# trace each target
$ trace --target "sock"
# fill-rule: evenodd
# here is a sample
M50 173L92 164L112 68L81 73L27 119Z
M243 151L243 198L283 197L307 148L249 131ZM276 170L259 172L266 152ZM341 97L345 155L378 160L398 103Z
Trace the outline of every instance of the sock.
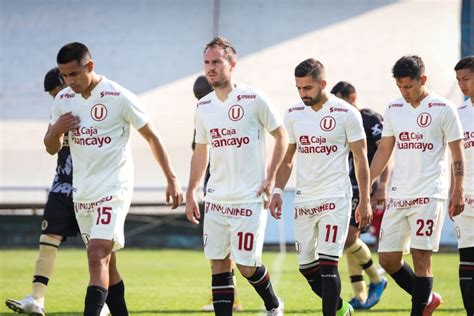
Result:
M279 302L278 299L274 293L273 289L271 284L270 277L266 268L263 264L262 266L258 267L255 272L252 276L248 278L249 283L252 285L263 300L267 311L269 311L279 306Z
M231 272L221 273L212 275L212 290L214 311L216 316L223 316L232 315L232 310L234 299L234 291L233 276Z
M109 286L107 295L106 302L112 315L117 316L128 316L128 310L126 305L125 296L125 289L123 279L121 281L113 285Z
M397 284L409 294L412 295L413 291L413 287L415 276L414 272L413 271L409 265L405 262L404 262L402 267L396 272L392 274L391 275Z
M412 303L412 307L411 316L417 316L422 315L425 307L426 306L431 295L432 286L433 282L433 277L423 277L415 276L414 281L413 288Z
M460 255L459 274L459 280L462 296L464 307L468 315L470 316L474 315L474 251L474 247L470 247L468 248L460 248L459 251Z
M355 243L346 249L347 253L352 253L355 257L358 263L365 271L369 277L371 283L380 283L382 280L381 276L378 274L377 269L373 263L370 250L366 244L359 238L354 242Z
M340 302L341 282L338 270L338 257L323 254L319 254L320 271L322 280L322 299L323 315L328 316L332 316L336 314L337 309L339 309L339 302L342 306L342 302Z
M85 301L84 316L99 316L103 306L106 300L107 294L107 289L99 286L88 286Z
M35 264L32 289L32 297L36 300L40 302L44 302L45 293L46 291L47 285L52 274L54 266L58 248L61 242L61 241L57 239L44 234L40 236L38 257Z
M358 263L354 255L350 252L346 250L346 255L348 266L348 270L349 274L354 295L354 297L358 299L362 304L367 300L368 294L367 287L363 277L364 272L362 268Z
M317 259L317 261L299 266L299 270L300 272L306 279L314 293L315 293L320 297L322 298L322 282L320 270L319 262Z

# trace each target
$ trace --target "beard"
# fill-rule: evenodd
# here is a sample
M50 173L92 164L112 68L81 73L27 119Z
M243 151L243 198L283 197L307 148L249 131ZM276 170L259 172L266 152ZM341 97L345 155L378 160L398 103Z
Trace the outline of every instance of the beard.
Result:
M313 98L309 97L302 98L303 103L307 106L312 106L320 102L322 98L322 90L320 90L317 95Z
M215 89L217 88L221 88L225 87L230 84L230 80L221 75L220 77L216 78L210 80L208 79L209 84ZM215 76L215 73L214 74Z

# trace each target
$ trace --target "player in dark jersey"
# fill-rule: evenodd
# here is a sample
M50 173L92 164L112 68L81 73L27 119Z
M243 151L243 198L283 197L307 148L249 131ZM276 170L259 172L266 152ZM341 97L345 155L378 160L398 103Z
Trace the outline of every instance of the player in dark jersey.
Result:
M350 177L353 191L351 219L348 234L345 245L345 251L348 262L348 268L352 286L355 295L349 303L356 309L369 309L378 303L387 284L386 278L379 272L373 262L369 247L359 238L361 232L366 232L369 226L359 231L355 218L355 211L359 201L359 195L357 182L354 170L352 154L349 154ZM381 115L369 109L360 109L367 140L367 152L369 164L370 164L375 153L382 134L383 120ZM377 183L372 188L371 200L375 210L375 205L384 205L386 197L386 185L390 169L388 166ZM344 100L356 107L356 90L350 83L342 81L333 86L331 93ZM370 278L370 283L368 292L363 276L364 270Z
M72 163L70 151L66 142L58 154L57 159L56 175L52 184L44 210L43 219L41 226L41 233L39 243L39 251L35 266L33 280L32 293L21 300L6 299L6 305L11 309L20 313L26 313L34 315L44 315L44 298L48 282L53 272L57 251L60 243L70 236L76 236L79 231L75 217L72 199ZM66 87L63 80L60 75L58 68L52 68L46 75L44 81L44 89L54 98L59 91Z
M202 76L197 77L193 85L193 93L197 100L202 98L214 90L207 80L205 76L201 75ZM236 280L235 276L233 276L234 282L234 296L233 311L242 311L243 309L240 299L238 295ZM213 312L214 310L212 294L212 292L207 303L200 309L205 312ZM208 179L209 181L210 175L209 168L211 164L208 164L205 175L204 179L203 192L205 195ZM194 136L193 139L192 148L194 151L195 145ZM235 264L233 262L232 274L234 275Z

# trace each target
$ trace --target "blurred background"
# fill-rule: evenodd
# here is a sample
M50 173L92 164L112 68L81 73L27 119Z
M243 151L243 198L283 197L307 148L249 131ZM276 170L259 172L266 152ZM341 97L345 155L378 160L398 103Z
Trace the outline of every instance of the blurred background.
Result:
M193 81L203 70L202 55L205 44L218 34L228 38L237 50L239 59L235 74L237 81L246 83L266 93L281 114L299 99L294 83L293 69L301 61L310 57L320 60L327 68L329 87L341 80L350 81L358 91L359 106L371 108L382 114L387 103L400 95L391 75L391 68L397 59L406 54L419 54L425 62L429 88L459 105L463 99L457 85L453 68L460 57L474 53L474 3L470 0L185 0L67 0L0 0L0 247L36 247L43 204L54 175L56 159L45 152L42 139L48 125L51 97L43 91L43 75L54 66L57 52L67 42L78 41L87 45L92 54L97 72L121 84L137 94L150 113L167 146L178 177L183 186L188 182L195 101L192 91ZM200 229L185 221L183 206L174 212L163 206L165 180L146 143L135 132L132 136L136 187L132 210L126 225L127 244L131 246L198 247L201 243ZM290 243L294 241L291 209L293 178L285 195L286 205L285 219L278 223L270 218L266 238L267 243ZM451 222L447 219L441 245L455 248L456 242ZM79 238L71 244L81 244Z

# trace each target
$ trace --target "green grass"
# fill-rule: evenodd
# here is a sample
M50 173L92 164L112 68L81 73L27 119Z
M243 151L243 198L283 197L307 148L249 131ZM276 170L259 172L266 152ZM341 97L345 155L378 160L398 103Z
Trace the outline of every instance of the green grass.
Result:
M126 283L126 298L131 315L210 315L198 311L206 303L210 292L210 268L202 253L198 251L158 250L123 250L118 253L119 268ZM58 254L56 269L48 287L46 305L47 315L81 315L88 276L85 250L61 249ZM266 252L264 256L264 261L271 272L272 277L276 282L281 272L280 280L275 286L276 293L285 300L285 315L321 315L321 301L311 292L309 287L298 271L296 257L293 253L286 254L278 269L274 269L279 254L275 252ZM36 256L36 250L1 250L0 255L0 299L13 298L21 298L30 292L33 266ZM434 289L443 295L444 303L435 315L464 315L457 277L458 273L458 254L435 254L433 260L435 278ZM410 298L389 277L389 284L380 303L373 310L355 313L357 315L409 315L411 303ZM261 309L262 304L251 286L239 274L237 283L239 293L245 309L240 315L257 315ZM347 300L351 295L351 290L346 271L345 260L341 260L340 269L343 284L342 295ZM2 302L0 308L0 315L11 314Z

